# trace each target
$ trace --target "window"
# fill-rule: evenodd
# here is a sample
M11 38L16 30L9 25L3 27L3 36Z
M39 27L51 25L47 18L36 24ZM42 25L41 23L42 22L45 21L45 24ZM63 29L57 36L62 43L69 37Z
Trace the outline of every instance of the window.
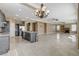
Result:
M25 26L20 26L20 30L21 28L23 32L25 30Z
M61 30L60 29L60 25L57 25L57 31Z
M71 29L71 31L76 31L77 30L76 27L77 29L76 25L77 24L72 24Z

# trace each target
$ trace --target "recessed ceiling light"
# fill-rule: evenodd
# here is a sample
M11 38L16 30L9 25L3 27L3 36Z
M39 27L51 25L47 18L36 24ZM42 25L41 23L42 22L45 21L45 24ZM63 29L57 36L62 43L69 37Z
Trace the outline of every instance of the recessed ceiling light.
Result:
M22 11L22 9L19 9L19 11Z
M17 13L16 16L19 16Z

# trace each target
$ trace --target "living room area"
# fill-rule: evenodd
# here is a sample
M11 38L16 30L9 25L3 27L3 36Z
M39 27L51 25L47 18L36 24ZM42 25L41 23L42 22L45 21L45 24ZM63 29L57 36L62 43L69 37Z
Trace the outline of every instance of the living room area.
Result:
M74 3L66 3L68 4L62 3L54 3L56 4L52 3L4 3L0 4L0 55L5 56L41 56L39 55L44 56L69 56L73 55L74 56L78 56L79 54L79 52L78 48L79 44L76 43L79 43L77 39L77 30L78 30L77 26L78 26L77 22L77 18L78 14L77 16L78 10L77 12L78 6L77 8L78 4Z

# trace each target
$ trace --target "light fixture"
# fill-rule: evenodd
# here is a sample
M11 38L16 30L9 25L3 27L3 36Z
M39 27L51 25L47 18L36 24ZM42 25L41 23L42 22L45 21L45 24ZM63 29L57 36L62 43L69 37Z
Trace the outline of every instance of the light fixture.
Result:
M43 3L42 3L40 8L37 8L35 11L35 15L39 17L39 18L43 18L48 16L49 12L50 11L46 9L46 5L45 7Z
M19 9L19 11L22 11L22 9Z

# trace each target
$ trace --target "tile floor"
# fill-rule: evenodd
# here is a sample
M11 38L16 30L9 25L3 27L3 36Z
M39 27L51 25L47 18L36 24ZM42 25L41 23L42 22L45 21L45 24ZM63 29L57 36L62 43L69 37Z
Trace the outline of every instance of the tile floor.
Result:
M52 34L46 35L42 35L38 36L38 42L32 43L28 42L30 41L25 40L20 37L16 37L16 38L13 43L13 40L11 43L11 47L12 47L8 53L1 55L4 56L79 56L79 49L77 49L76 44L76 34L71 33L71 34L58 33L54 33Z

